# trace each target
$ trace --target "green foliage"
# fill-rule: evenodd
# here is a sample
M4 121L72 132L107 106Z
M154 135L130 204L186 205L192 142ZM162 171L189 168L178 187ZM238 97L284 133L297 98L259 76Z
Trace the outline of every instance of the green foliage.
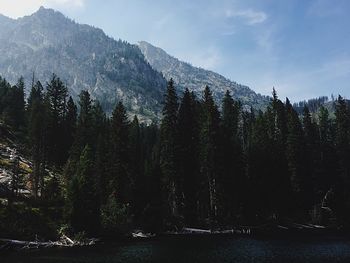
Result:
M7 206L0 206L0 230L7 235L30 236L36 232L54 234L59 225L67 226L66 231L73 235L94 236L102 234L114 237L128 233L133 227L156 231L179 228L183 226L204 227L233 227L238 224L261 223L267 221L283 221L290 218L306 221L332 222L331 216L346 224L349 217L350 197L348 191L350 184L350 111L346 101L340 96L336 103L335 120L331 119L327 110L323 106L314 118L306 106L301 117L287 99L285 103L279 99L275 90L271 101L265 112L244 111L240 102L234 101L230 93L226 92L220 112L209 87L205 88L202 99L198 100L188 89L179 100L173 81L168 82L161 124L154 123L145 125L135 116L131 123L122 101L117 104L111 117L106 116L99 101L93 101L87 91L80 92L79 112L72 98L67 99L66 86L54 75L45 93L40 82L33 82L24 115L26 119L22 129L32 164L30 182L21 183L23 166L14 155L11 162L1 158L0 164L12 174L12 194L4 193L9 202ZM13 87L0 78L0 94L7 94ZM18 190L29 186L33 197L24 199ZM329 211L328 215L319 215L324 206ZM1 97L0 109L4 112L4 101ZM64 177L59 173L64 169Z
M221 152L220 143L220 114L217 107L214 102L210 88L207 86L204 91L203 100L201 104L200 128L199 133L200 140L199 142L200 172L201 190L200 195L201 211L200 211L202 219L208 218L211 224L216 222L218 214L218 195L217 197L218 189L218 179L220 176L221 171L220 166L220 150ZM209 202L204 201L208 198Z
M233 100L229 92L227 92L223 100L222 113L221 134L222 154L221 160L222 174L219 182L221 190L220 197L219 195L221 205L220 214L221 220L228 222L232 221L235 215L239 214L244 202L245 194L245 186L246 180L244 172L244 159L240 133L239 128L242 109L240 103Z
M130 170L129 143L129 122L127 118L126 111L122 103L120 101L117 105L113 113L111 124L111 163L110 186L109 193L116 194L117 198L123 203L128 203L132 198L132 182L130 176Z
M186 89L180 104L178 115L178 135L179 143L178 147L179 151L179 161L178 165L179 181L179 187L183 193L181 210L182 209L186 224L193 225L197 223L197 205L196 199L199 192L197 185L199 182L199 159L198 155L199 145L198 147L199 139L199 122L198 113L199 109L198 104L194 95L190 93L188 89Z
M107 201L107 202L101 209L101 219L103 231L107 236L119 235L128 233L131 229L132 225L132 220L130 213L130 207L125 204L118 203L115 197L111 196Z
M18 81L16 85L12 87L6 80L0 77L0 116L6 124L10 125L13 129L17 131L21 128L24 128L25 124L25 109L24 86L24 82L22 76Z
M50 218L43 210L37 209L27 206L23 204L16 204L10 209L1 205L0 206L0 232L2 238L15 238L26 240L34 240L39 237L40 238L56 239L57 237L56 228L57 218Z
M164 208L164 212L167 216L168 220L175 221L178 216L179 218L179 199L178 201L179 191L178 171L177 164L179 155L178 148L178 131L177 127L178 99L172 78L168 83L167 90L165 96L165 102L163 110L163 117L160 129L160 163L163 181Z
M77 232L85 231L90 234L98 233L100 225L99 204L99 198L97 194L96 187L97 186L96 179L93 168L93 158L91 150L87 145L82 152L78 163L76 167L76 171L69 185L68 194L68 202L67 213L71 225L74 231Z

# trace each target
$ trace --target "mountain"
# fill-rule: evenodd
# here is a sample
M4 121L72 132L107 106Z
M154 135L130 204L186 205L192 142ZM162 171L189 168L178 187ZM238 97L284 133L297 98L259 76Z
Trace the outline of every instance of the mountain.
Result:
M145 42L141 42L137 45L133 45L121 40L116 40L108 36L100 29L87 25L79 24L68 18L59 12L42 7L32 15L16 19L13 19L0 15L0 76L5 78L11 83L15 83L21 75L25 78L27 95L34 75L36 80L40 80L43 84L51 78L53 73L59 76L68 87L70 94L76 99L82 89L88 90L94 98L98 99L107 112L111 113L117 101L122 101L130 114L138 114L142 121L159 120L166 83L166 79L174 78L180 92L186 87L198 94L202 93L205 85L209 85L217 102L221 104L221 100L227 89L231 91L234 98L242 100L245 105L260 108L266 103L267 98L255 93L247 87L231 81L216 73L192 66L168 55L166 52Z
M67 84L70 94L76 98L82 89L88 90L94 98L98 98L106 111L111 112L116 102L122 100L130 113L141 113L147 119L158 119L164 90L166 86L166 81L160 73L156 71L147 63L138 47L121 40L117 41L109 37L100 29L91 26L78 24L56 11L41 7L35 14L14 20L0 15L0 74L13 84L20 76L24 76L28 90L34 72L35 78L43 82L48 81L54 72Z
M234 98L240 100L245 106L252 106L255 108L263 108L267 105L269 98L256 93L248 87L232 81L215 72L192 66L188 63L183 62L168 54L163 50L144 41L140 41L138 45L150 65L156 70L162 73L164 77L168 80L172 78L182 92L186 88L187 88L195 92L197 96L201 96L203 89L207 84L212 90L215 100L220 103L226 91L229 90Z

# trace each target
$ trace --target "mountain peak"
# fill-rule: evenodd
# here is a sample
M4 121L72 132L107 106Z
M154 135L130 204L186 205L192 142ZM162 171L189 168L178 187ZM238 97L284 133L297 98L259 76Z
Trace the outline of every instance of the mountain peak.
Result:
M149 43L149 42L144 41L140 41L139 40L138 45L142 51L143 49L144 51L144 53L154 52L158 53L162 53L162 54L170 56L164 51L164 50Z
M124 101L130 115L136 114L144 121L150 122L150 120L159 118L161 107L160 103L166 82L162 75L153 69L145 60L139 49L129 43L115 40L109 37L100 29L77 23L57 11L42 7L32 15L15 20L11 23L0 23L0 75L12 83L16 83L17 79L22 75L26 81L26 88L30 87L30 82L34 71L36 79L44 82L49 81L53 73L57 74L67 85L71 96L77 98L81 90L88 90L94 99L99 99L105 110L111 113L117 101Z
M54 9L43 7L45 6L40 6L40 7L37 12L33 13L36 14L51 13L51 14L56 12L59 13L59 12L54 10Z
M42 19L49 19L53 17L59 18L63 18L66 19L66 17L60 12L50 8L47 8L43 6L41 6L37 11L30 16L31 17L38 17Z

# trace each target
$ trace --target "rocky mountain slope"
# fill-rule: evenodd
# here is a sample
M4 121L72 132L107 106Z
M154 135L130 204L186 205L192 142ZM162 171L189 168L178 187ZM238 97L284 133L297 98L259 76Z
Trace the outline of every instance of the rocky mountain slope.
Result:
M192 66L168 55L166 52L145 42L135 45L108 37L102 30L91 26L76 23L59 12L41 7L38 11L31 15L17 19L13 19L0 15L0 76L4 77L10 82L14 84L21 75L26 79L27 95L31 84L33 73L36 79L44 83L50 79L53 73L59 76L67 85L70 93L75 99L83 88L89 91L93 98L99 99L103 107L107 112L111 113L117 101L122 101L130 114L138 114L142 121L158 120L161 114L163 96L166 86L166 79L173 78L181 92L186 86L200 96L205 85L209 85L217 102L220 102L227 89L231 91L234 98L242 100L245 105L260 108L266 104L267 98L255 93L247 87L231 81L216 73Z
M136 113L142 110L143 114L149 118L157 118L161 107L160 104L166 84L165 79L146 62L138 47L121 40L117 41L109 37L101 30L91 26L78 24L67 18L62 14L51 9L46 9L42 7L34 14L15 20L2 16L0 18L0 75L4 76L9 82L16 82L21 75L30 83L34 72L36 78L42 81L47 81L54 72L66 82L71 94L76 97L83 88L89 90L93 97L99 99L106 110L111 111L117 101L122 100L127 107L129 112Z
M258 108L263 108L268 102L268 98L256 93L246 86L239 84L228 79L217 73L190 65L190 64L183 62L168 54L163 50L144 41L138 42L138 45L146 59L153 68L163 74L166 79L172 78L179 88L181 90L188 88L193 91L199 96L201 96L203 90L206 85L210 87L217 102L220 103L226 91L229 90L234 98L242 101L244 105L251 106Z
M11 129L0 121L0 204L5 201L3 198L9 195L11 191L11 189L16 188L16 191L21 194L28 195L30 186L30 175L32 171L32 164L22 153L19 149L22 147L15 143L16 139L15 135L11 131Z

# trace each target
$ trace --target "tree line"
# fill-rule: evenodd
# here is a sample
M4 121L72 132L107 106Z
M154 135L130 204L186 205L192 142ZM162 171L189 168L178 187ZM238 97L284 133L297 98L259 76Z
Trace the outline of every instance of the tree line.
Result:
M209 87L205 87L202 97L198 98L187 88L183 94L178 94L172 80L168 82L164 98L163 116L159 123L148 125L139 122L137 116L130 119L122 102L117 103L111 117L106 115L98 101L92 99L87 91L81 91L77 104L69 95L67 87L56 75L44 86L38 81L33 80L27 100L25 100L23 78L13 87L5 79L0 79L0 115L2 120L16 131L25 146L32 162L30 186L34 200L52 200L55 205L62 208L61 223L65 223L74 233L83 232L93 235L100 234L115 235L137 227L154 231L192 226L217 228L245 224L260 224L264 222L290 220L328 224L346 224L350 218L350 111L347 101L340 96L335 102L335 118L331 118L327 109L321 106L317 114L311 114L306 105L299 115L288 99L282 103L274 89L271 100L265 111L247 110L227 91L220 107L215 103Z

